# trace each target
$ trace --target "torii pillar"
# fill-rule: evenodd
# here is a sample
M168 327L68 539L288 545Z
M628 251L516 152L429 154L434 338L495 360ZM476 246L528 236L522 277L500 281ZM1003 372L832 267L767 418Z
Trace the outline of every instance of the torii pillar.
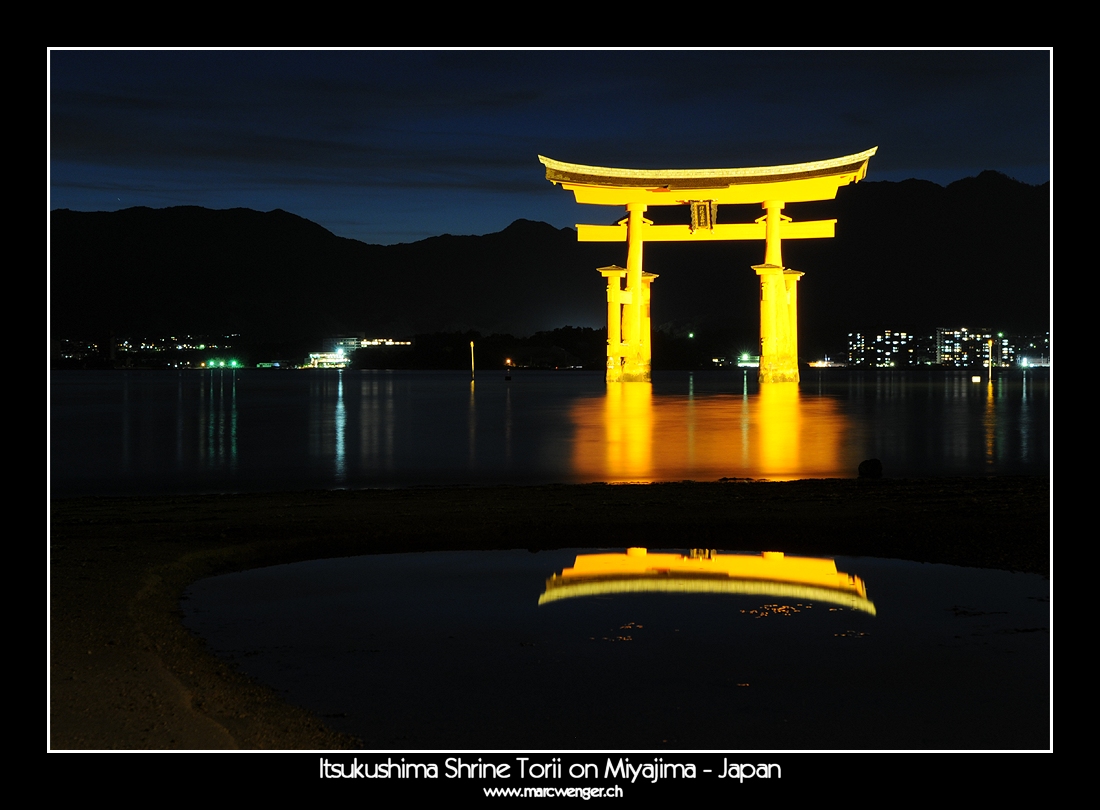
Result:
M783 201L767 200L762 204L765 210L766 244L764 264L752 266L760 278L760 357L758 378L760 382L799 382L797 326L797 282L804 273L784 268L781 253L781 230Z
M638 287L630 285L630 270L614 265L597 269L607 282L607 318L608 328L606 378L607 382L622 382L649 381L651 358L651 284L659 275L642 271L640 275L640 297L633 291ZM634 301L640 298L640 306L635 306ZM623 288L623 279L627 279L627 287Z

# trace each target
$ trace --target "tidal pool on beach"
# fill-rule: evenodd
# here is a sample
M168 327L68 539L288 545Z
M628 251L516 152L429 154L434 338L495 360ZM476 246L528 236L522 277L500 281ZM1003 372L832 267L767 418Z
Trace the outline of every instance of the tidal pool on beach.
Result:
M1040 575L866 558L844 558L802 565L792 556L761 573L762 555L714 553L707 562L681 549L667 558L650 550L648 573L636 571L624 549L527 551L409 553L320 560L253 570L197 581L184 596L185 623L219 655L340 731L358 736L366 749L685 750L1049 749L1050 743L1050 582ZM561 588L595 554L611 555L577 587ZM833 562L840 586L824 587L802 568L828 568ZM853 596L852 579L865 589Z

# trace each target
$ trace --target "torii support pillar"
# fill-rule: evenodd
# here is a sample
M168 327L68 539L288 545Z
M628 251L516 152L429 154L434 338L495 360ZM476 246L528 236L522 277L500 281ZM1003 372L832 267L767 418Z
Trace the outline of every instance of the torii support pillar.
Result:
M626 350L621 369L621 382L651 382L651 364L649 330L649 302L647 298L648 284L643 284L642 258L643 248L643 228L646 223L642 216L647 208L645 204L631 202L626 207L628 212L627 233L628 248L626 278L626 294L623 298L622 334Z
M622 338L622 280L628 272L623 268L614 265L607 267L599 268L598 272L607 280L607 339L606 382L621 382L622 359L625 353Z
M651 285L658 275L646 272L640 273L641 301L639 308L632 304L639 298L629 287L629 270L614 265L597 269L607 282L607 319L608 327L606 377L606 382L650 382L651 344ZM628 279L628 289L623 289L623 279ZM644 373L637 371L639 367L644 368Z
M765 263L753 268L760 277L761 286L760 303L760 358L758 378L761 383L799 382L797 332L797 282L804 273L783 268L781 249L781 227L783 202L768 200L762 204L766 211L766 240Z

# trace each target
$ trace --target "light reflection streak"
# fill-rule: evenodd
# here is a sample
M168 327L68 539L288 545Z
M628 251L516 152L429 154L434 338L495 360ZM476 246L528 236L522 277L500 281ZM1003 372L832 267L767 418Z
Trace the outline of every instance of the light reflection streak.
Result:
M653 408L652 383L644 382L608 383L603 410L604 449L607 470L616 470L616 480L650 480L653 474ZM579 440L575 443L575 452L585 447L586 442Z
M123 374L122 394L120 412L122 418L121 423L121 466L123 470L128 470L130 465L131 444L130 423L132 416L130 412L130 383L129 372Z
M210 470L226 469L235 473L237 466L238 411L237 406L237 370L212 369L204 372L200 392L200 402L204 404L199 413L199 441L198 456ZM227 392L226 379L229 375Z
M175 468L177 472L184 469L184 435L185 421L184 378L182 372L177 372L177 378L175 432Z
M695 407L694 384L694 374L689 374L689 384L688 399L686 407L687 445L688 449L687 456L687 462L690 467L694 468L696 459L694 450L695 444Z
M511 386L505 388L504 420L505 442L505 463L506 469L511 469L512 465L512 440L513 424L511 394Z
M1030 374L1026 369L1022 375L1020 407L1018 420L1020 440L1019 444L1021 459L1027 462L1030 458L1030 408L1029 385Z
M229 412L229 457L230 461L229 466L230 470L235 472L237 467L238 410L237 407L237 390L238 372L235 370L230 372L231 376L230 382L231 386L231 390Z
M468 421L469 469L472 470L476 469L476 447L477 443L476 432L477 423L475 393L475 380L471 379L470 384L470 388L467 421Z
M394 387L392 372L382 372L386 375L382 383L377 379L379 372L372 371L360 378L360 409L359 428L360 444L359 457L363 467L369 469L390 470L394 469L394 426L395 418Z
M338 376L337 389L337 399L335 409L335 451L334 474L336 483L343 483L346 479L345 440L346 414L343 393L343 368L337 371Z
M343 483L346 477L346 413L343 396L343 369L317 369L306 372L310 374L309 389L309 404L310 416L308 424L309 455L311 462L328 475L330 469L334 485ZM332 383L334 378L336 384L334 393Z
M995 396L993 379L991 374L986 389L985 406L983 419L984 435L985 461L986 465L992 465L995 458L995 446L997 422L995 408Z
M832 398L800 396L797 383L762 384L757 395L655 396L650 383L611 383L604 396L579 400L570 411L576 431L572 459L575 476L582 480L600 480L615 483L681 479L714 480L725 476L788 480L807 477L838 477L850 475L851 462L842 453L849 423Z

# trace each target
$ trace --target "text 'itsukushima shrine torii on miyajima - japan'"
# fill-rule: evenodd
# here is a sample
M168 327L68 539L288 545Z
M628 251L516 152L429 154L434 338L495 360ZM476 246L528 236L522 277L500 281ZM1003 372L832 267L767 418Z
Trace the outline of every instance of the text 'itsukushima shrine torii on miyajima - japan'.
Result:
M796 222L781 213L787 203L835 199L839 187L862 180L877 147L860 153L834 159L781 166L725 169L659 170L618 169L565 163L540 156L548 180L574 192L577 203L624 206L629 214L615 226L577 225L579 241L627 241L627 268L612 266L598 270L607 280L608 321L607 382L649 381L651 377L650 285L658 276L642 271L642 244L646 241L697 241L766 239L764 264L753 266L761 281L759 381L764 382L795 382L799 381L797 342L797 281L804 273L782 266L781 239L833 237L836 220ZM656 225L642 216L650 205L690 205L691 225ZM717 224L717 204L758 204L767 212L752 223Z

